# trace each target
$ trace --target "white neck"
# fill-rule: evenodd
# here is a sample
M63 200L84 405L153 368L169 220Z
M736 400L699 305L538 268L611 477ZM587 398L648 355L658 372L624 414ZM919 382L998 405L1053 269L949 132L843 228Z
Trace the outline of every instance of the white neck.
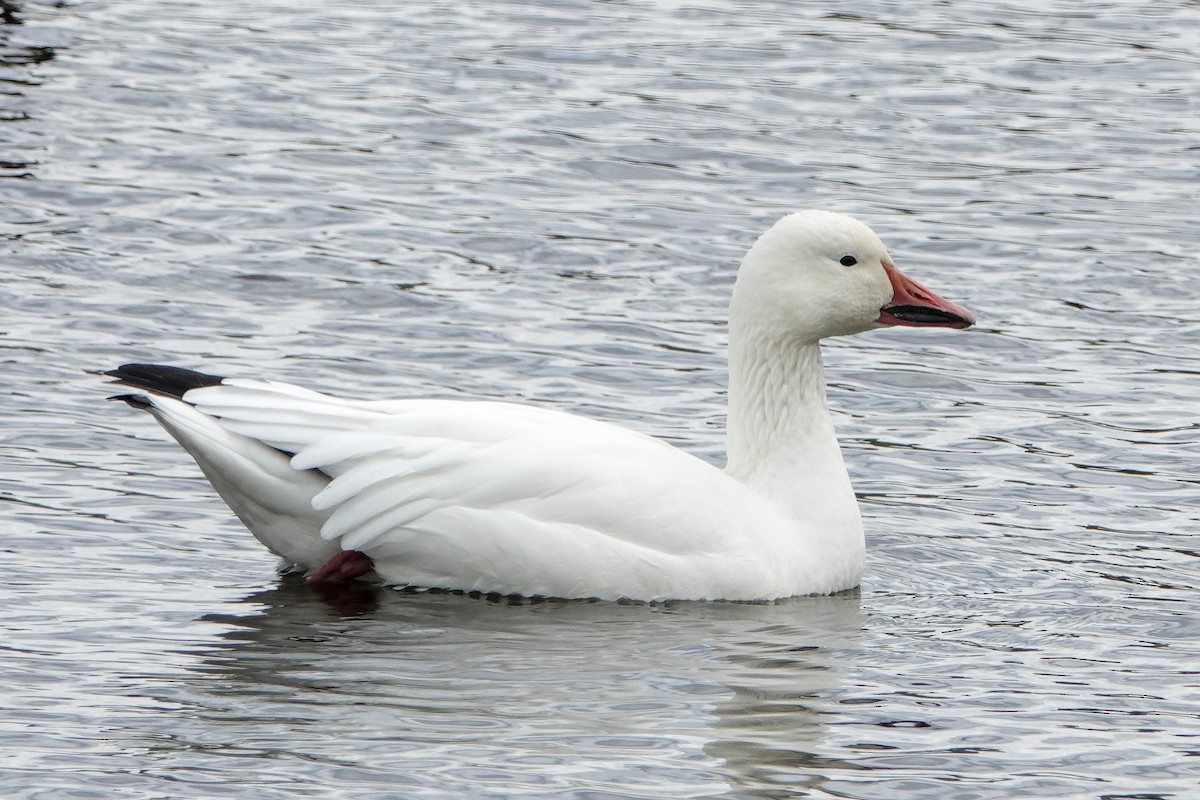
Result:
M729 349L729 399L727 445L728 460L727 473L750 482L774 459L793 450L817 443L825 444L832 434L825 393L824 376L818 344L771 340L741 326L731 330Z
M730 374L726 471L800 519L809 521L817 531L845 530L847 524L861 531L857 507L828 410L819 343L772 339L754 328L753 322L732 325L729 348Z

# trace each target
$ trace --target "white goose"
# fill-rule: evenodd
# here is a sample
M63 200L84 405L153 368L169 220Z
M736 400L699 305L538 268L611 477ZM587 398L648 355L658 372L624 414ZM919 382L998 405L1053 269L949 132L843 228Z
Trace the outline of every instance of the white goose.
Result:
M560 598L760 600L840 591L859 585L864 565L864 529L827 408L818 340L890 325L966 328L975 322L969 311L931 293L896 269L880 239L865 224L834 212L802 211L781 219L753 245L739 269L730 310L729 359L728 465L724 471L653 438L617 426L557 411L508 403L443 400L354 401L267 380L223 378L171 367L129 364L107 373L137 391L116 397L149 412L193 457L232 510L267 548L315 580L348 579L374 571L386 584Z

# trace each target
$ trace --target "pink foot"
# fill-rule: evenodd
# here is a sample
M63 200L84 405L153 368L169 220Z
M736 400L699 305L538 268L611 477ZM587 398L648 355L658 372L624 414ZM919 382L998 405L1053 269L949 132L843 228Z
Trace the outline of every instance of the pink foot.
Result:
M338 552L311 576L307 579L309 583L345 582L373 571L373 562L370 557L360 551L349 550Z

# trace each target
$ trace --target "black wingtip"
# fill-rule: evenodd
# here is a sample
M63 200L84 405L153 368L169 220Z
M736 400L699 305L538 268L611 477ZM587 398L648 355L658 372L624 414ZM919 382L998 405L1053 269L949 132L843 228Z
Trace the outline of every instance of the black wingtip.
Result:
M132 407L140 409L149 409L152 405L144 396L140 395L127 394L125 395L116 395L106 398L109 400L125 402Z
M136 363L123 365L115 369L106 371L102 374L116 379L115 383L181 399L188 390L221 384L226 378L178 367ZM134 405L128 398L134 396L120 395L111 399L119 399Z

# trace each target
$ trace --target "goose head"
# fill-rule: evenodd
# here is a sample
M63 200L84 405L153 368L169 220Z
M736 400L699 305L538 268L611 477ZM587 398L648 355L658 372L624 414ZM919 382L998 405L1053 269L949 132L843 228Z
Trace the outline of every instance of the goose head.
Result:
M902 273L893 263L883 243L870 228L852 217L832 212L809 210L787 215L763 234L748 252L739 270L730 311L731 333L754 333L755 337L778 341L812 342L831 336L852 334L886 326L967 328L975 323L970 311L933 293Z

